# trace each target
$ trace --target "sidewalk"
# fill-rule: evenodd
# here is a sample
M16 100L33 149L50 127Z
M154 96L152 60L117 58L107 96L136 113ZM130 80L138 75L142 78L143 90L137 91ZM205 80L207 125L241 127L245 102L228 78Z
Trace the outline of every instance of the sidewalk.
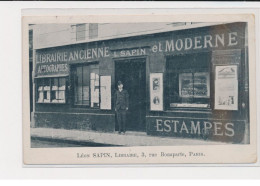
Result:
M120 135L117 133L107 133L92 131L67 130L63 129L41 128L31 128L31 137L40 138L60 140L69 141L79 142L94 143L107 145L126 146L166 146L189 145L222 145L227 143L220 142L208 141L197 139L180 138L168 137L149 136L144 132L135 132L127 131L125 135Z

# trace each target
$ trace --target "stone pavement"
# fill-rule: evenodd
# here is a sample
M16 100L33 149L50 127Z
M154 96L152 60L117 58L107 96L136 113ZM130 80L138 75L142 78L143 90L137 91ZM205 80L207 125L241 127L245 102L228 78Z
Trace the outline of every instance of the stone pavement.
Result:
M94 143L107 145L126 146L166 146L189 145L222 145L227 143L219 142L207 141L200 139L179 138L171 137L167 137L149 136L144 132L135 132L127 131L125 135L114 132L115 133L108 133L92 131L68 130L63 129L43 128L31 128L31 137L48 139L69 141L89 143Z

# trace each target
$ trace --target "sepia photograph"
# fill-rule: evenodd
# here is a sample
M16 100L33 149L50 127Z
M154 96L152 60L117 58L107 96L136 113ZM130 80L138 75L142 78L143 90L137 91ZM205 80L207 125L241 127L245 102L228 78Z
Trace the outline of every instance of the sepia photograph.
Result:
M39 21L23 21L23 33L27 32L27 45L28 59L23 61L28 69L23 74L26 78L28 96L29 120L25 123L28 142L26 148L34 150L49 149L74 149L80 148L85 149L115 149L136 147L140 148L153 147L157 149L172 147L213 147L217 146L240 147L252 145L252 121L250 109L256 109L251 106L250 92L255 90L249 82L250 77L249 68L250 63L254 64L254 60L249 57L249 26L248 21L231 20L215 21L196 21L186 22L176 19L172 21L149 21L133 22L97 21L49 22L43 23L44 18ZM134 152L132 150L125 152L115 151L115 153L76 153L77 158L93 158L98 157L113 158L135 158L146 157L145 153ZM205 152L195 151L170 153L162 151L154 153L156 157L181 156L206 156Z

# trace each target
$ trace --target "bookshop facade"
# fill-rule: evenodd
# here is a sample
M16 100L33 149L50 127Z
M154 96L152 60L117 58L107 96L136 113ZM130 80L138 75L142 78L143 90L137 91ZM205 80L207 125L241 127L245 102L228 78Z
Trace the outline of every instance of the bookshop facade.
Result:
M114 107L114 93L116 89L116 82L120 79L124 84L124 88L129 92L129 110L127 114L127 130L145 132L149 135L168 136L187 138L201 138L218 141L224 141L234 143L240 143L243 139L246 128L249 124L248 112L249 106L248 69L246 23L230 23L219 25L211 26L131 37L49 48L35 50L34 62L35 106L34 115L35 127L45 127L113 132L117 130Z

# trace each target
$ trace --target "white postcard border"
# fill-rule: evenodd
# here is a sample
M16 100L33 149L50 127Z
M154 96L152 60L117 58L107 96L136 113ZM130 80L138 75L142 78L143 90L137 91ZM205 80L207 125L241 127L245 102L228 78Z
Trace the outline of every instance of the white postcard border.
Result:
M254 15L240 15L238 14L230 16L224 15L209 15L205 16L196 14L196 16L186 15L159 15L154 16L148 15L136 16L114 16L110 15L102 16L72 17L37 17L23 17L23 150L24 164L159 164L168 164L175 163L179 164L186 163L214 163L218 164L229 163L255 163L257 160L256 137L256 99L256 84L255 73L256 69L255 56L255 36ZM103 147L96 148L91 147L75 148L30 148L30 136L29 103L29 86L27 82L29 82L28 51L28 23L47 23L56 22L60 23L77 22L108 22L113 20L115 22L126 22L126 20L130 22L140 21L140 19L144 22L150 21L159 22L163 20L166 21L172 21L177 19L179 22L188 20L197 21L214 21L217 17L217 21L248 21L249 37L249 69L250 75L249 79L250 89L250 145L227 145L221 146L217 145L205 146L184 146L136 147L115 147L111 148ZM143 152L147 154L164 152L175 153L204 152L206 157L172 158L161 158L149 159L145 158L131 159L127 158L113 159L96 159L92 158L88 159L83 159L77 158L77 153L91 153L108 152L112 153L117 152L128 152L133 150L139 153Z

